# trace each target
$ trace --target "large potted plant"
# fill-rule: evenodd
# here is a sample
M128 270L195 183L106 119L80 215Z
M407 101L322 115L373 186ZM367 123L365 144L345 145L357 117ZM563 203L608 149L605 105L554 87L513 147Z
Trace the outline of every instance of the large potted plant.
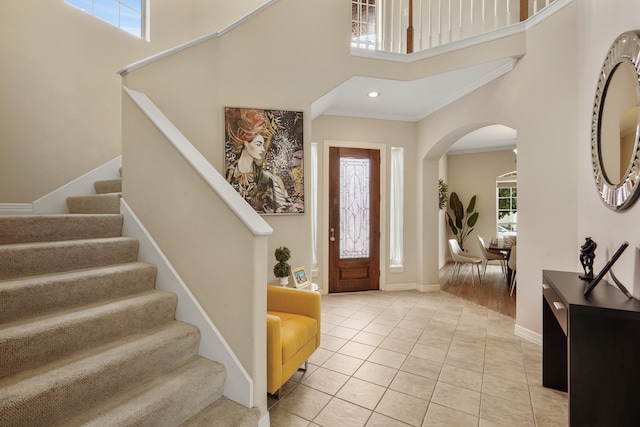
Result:
M456 192L452 192L449 201L449 207L453 212L455 219L447 211L447 217L449 226L457 241L461 249L464 250L464 242L474 228L479 216L479 212L475 211L476 195L472 197L467 208L465 209Z
M291 266L286 262L290 259L291 255L289 248L285 247L280 247L275 250L275 257L278 262L275 265L273 270L275 277L279 278L280 285L284 286L288 286L288 279L291 272Z

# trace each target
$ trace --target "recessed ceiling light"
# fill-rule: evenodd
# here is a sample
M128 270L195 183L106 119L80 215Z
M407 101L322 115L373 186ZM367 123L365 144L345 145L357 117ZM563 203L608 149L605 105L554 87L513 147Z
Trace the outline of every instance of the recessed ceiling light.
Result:
M369 92L368 95L371 98L375 98L379 96L380 94L380 93L376 91L371 91L373 92Z

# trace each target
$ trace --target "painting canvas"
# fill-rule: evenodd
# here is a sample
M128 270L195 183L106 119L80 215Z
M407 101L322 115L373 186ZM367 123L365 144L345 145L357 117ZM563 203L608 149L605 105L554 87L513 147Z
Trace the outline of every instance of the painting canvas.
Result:
M303 113L294 111L225 107L225 175L227 180L240 195L260 214L297 214L304 213L304 184Z

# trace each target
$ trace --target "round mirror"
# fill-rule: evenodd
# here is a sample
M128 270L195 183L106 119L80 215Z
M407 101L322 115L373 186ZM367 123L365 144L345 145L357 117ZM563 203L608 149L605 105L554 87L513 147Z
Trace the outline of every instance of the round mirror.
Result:
M596 92L593 112L591 145L593 170L597 189L605 205L614 210L622 210L631 206L638 199L640 182L639 134L640 112L640 85L639 80L640 42L639 35L635 32L626 32L619 36L612 45L603 64Z

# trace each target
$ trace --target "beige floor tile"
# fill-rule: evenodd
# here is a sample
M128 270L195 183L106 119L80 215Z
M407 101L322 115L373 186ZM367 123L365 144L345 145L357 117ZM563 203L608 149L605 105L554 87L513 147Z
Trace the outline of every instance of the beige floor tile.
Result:
M481 373L462 368L444 364L440 374L439 381L452 385L458 386L466 389L479 392L482 391L483 377Z
M423 344L416 344L410 353L411 356L419 357L425 359L426 359L443 364L447 354L447 350Z
M372 412L371 411L361 407L337 398L333 398L323 409L318 416L314 419L314 423L320 426L327 427L334 427L338 426L349 427L363 427L368 420Z
M309 426L309 421L295 415L280 408L275 408L274 410L270 411L269 415L270 419L270 427L305 427Z
M392 327L396 327L398 324L402 319L401 317L397 317L389 315L382 313L382 314L372 321L372 323L388 326Z
M395 369L380 365L369 362L365 362L353 376L360 379L385 387L390 385L398 371Z
M415 344L413 342L391 337L386 337L379 346L381 348L387 349L405 354L409 354Z
M375 409L378 403L386 391L386 388L357 378L351 378L339 391L336 396L344 400L371 410Z
M478 417L433 403L430 404L422 427L478 427Z
M432 395L436 384L436 380L425 377L407 372L400 371L398 373L389 387L390 389L401 392L408 395L422 399L427 401L431 400Z
M280 400L282 401L276 406L276 410L283 410L297 416L309 421L313 420L330 400L332 396L327 394L302 385L299 385L288 395Z
M535 427L531 405L518 404L512 401L487 395L483 395L481 405L480 418L507 426Z
M484 356L479 356L473 353L463 351L451 350L447 355L444 364L470 370L481 373L484 371Z
M332 395L336 394L349 378L350 376L321 367L304 379L301 384L319 391Z
M315 350L315 351L308 359L309 363L319 366L323 364L327 360L334 354L334 352L327 350L323 348L319 348Z
M345 344L349 341L345 339L340 338L325 334L321 334L320 348L331 351L335 352Z
M351 318L365 321L370 322L376 318L378 314L366 311L361 310L356 312L351 316Z
M418 340L415 344L425 345L444 350L445 351L449 351L452 340L452 337L449 335L441 335L431 334L427 331L425 331Z
M321 321L324 325L324 323L335 325L338 325L347 319L347 317L342 316L338 316L333 314L322 312Z
M376 346L380 345L385 338L384 335L375 334L370 332L361 331L350 340L352 341L369 345Z
M368 321L355 319L353 318L349 318L340 323L340 326L358 330L362 330L365 327L371 322Z
M375 334L386 336L394 329L394 327L390 325L386 325L374 322L366 326L363 330L365 332L369 332Z
M481 393L476 391L469 390L461 387L441 382L437 382L431 401L434 403L478 417L480 411Z
M413 426L420 426L424 418L428 405L427 401L392 390L387 390L376 408L376 412L401 421Z
M526 374L524 366L517 366L509 364L502 364L493 360L485 359L484 372L485 374L509 380L526 384L527 380Z
M437 380L439 376L442 369L442 364L425 359L419 358L412 356L408 356L405 362L401 368L401 370L407 372Z
M350 376L354 374L364 361L360 359L345 355L336 353L325 362L321 367L328 369Z
M344 354L353 357L365 360L371 355L376 348L377 347L373 346L356 342L350 341L337 351L339 353Z
M355 336L358 332L358 330L354 329L348 328L338 325L331 329L330 331L326 332L326 334L332 336L349 340Z
M389 333L389 337L400 339L412 342L414 343L420 338L421 332L416 330L399 328L395 328L394 330Z
M404 362L407 356L406 354L400 353L382 348L376 348L373 353L369 356L368 361L374 363L390 367L395 369L399 369Z
M380 414L374 412L367 423L365 427L407 427L410 425L400 421L390 418L384 415Z
M495 377L491 375L484 375L482 385L482 391L484 394L508 400L525 404L530 404L531 400L528 385L524 383L511 381L503 378Z

